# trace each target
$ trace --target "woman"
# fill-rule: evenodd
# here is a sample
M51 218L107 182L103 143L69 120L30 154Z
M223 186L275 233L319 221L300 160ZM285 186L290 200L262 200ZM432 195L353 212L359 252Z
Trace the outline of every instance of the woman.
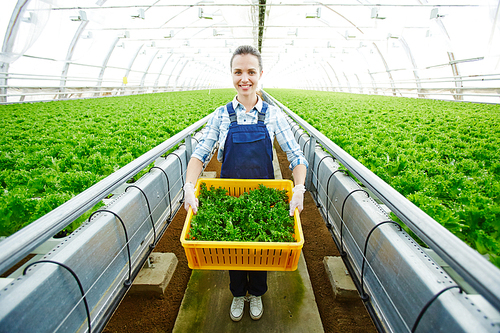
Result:
M294 179L293 195L290 204L290 216L297 207L300 213L303 207L304 185L308 163L294 138L290 128L280 109L263 101L257 93L259 80L263 74L261 54L253 46L240 46L234 51L230 64L233 82L237 94L232 101L216 110L207 124L208 129L200 140L190 159L187 169L184 190L186 211L191 207L196 215L199 200L194 196L194 185L202 170L205 161L216 142L220 142L217 159L222 162L221 178L246 179L274 179L272 160L272 144L275 137L288 158ZM250 301L250 317L255 320L262 318L263 310L261 297L267 290L267 271L229 271L230 279L230 289L234 297L230 309L230 316L233 321L238 321L242 318L245 298Z

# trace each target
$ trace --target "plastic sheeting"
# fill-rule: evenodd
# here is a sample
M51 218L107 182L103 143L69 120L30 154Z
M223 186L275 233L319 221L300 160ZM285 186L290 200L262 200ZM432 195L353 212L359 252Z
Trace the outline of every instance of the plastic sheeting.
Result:
M231 87L229 64L231 54L238 45L247 44L258 46L260 38L264 70L263 87L298 88L417 97L500 102L500 0L455 1L399 0L386 1L348 0L326 2L289 0L186 1L172 0L4 0L0 6L0 36L2 43L0 85L0 100L4 102L54 97L94 96L112 94Z

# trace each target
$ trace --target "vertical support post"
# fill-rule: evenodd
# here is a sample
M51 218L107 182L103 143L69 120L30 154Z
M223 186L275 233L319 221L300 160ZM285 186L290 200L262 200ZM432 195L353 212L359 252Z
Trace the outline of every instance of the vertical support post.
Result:
M193 151L191 134L190 134L185 137L186 153L186 157L188 163L189 161Z
M457 64L455 60L454 53L452 52L448 52L448 56L450 61L450 66L451 66L454 78L454 83L456 88L455 90L454 99L457 100L463 100L463 90L460 88L463 88L463 84Z
M7 89L8 79L9 63L4 62L0 62L0 102L7 102Z
M309 164L309 167L307 171L305 185L307 190L311 191L312 187L312 176L313 176L312 172L314 168L314 161L315 153L314 155L316 144L316 139L314 136L310 136L309 145L307 156L307 160Z

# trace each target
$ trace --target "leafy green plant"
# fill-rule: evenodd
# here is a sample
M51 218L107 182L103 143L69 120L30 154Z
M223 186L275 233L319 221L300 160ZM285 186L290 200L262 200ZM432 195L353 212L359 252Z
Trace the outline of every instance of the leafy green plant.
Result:
M201 183L200 188L198 213L192 218L189 236L191 240L214 241L250 241L273 242L294 242L293 234L294 230L294 218L289 216L289 211L287 191L270 188L260 184L258 188L244 193L238 197L229 196L227 190L220 187L216 188L212 185L209 190L205 183Z
M386 182L466 243L500 267L500 152L500 105L481 104L341 93L276 89L265 90L316 128Z
M0 236L8 236L70 199L208 114L234 96L233 90L196 91L137 95L89 99L5 105L0 106L0 126L3 130L0 136ZM132 181L138 180L151 166L134 176ZM78 226L72 224L66 228L69 233Z

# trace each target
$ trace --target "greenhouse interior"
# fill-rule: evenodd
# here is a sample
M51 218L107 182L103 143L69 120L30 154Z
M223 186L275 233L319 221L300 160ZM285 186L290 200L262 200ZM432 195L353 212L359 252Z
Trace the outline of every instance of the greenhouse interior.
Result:
M0 124L0 332L398 332L500 332L500 23L500 0L337 0L321 2L312 0L2 0L0 15ZM247 89L258 94L252 125L264 122L271 140L273 175L266 177L228 177L225 147L229 139L205 148L211 134L226 139L216 118L227 119L229 133L243 126L238 107L246 108L240 98ZM268 290L260 297L250 293L241 300L244 311L236 320L233 314L234 272L267 273ZM279 190L290 212L262 217L249 195L263 188ZM242 198L248 207L224 196L223 212L213 213L204 230L201 213L210 184L223 190L225 196ZM260 67L256 87L236 82L232 62L249 55ZM196 215L188 189L193 163L202 148L207 150L194 191L200 210ZM295 149L306 170L302 174L291 160L290 144ZM235 228L246 223L259 232L247 240L239 236L250 233ZM278 231L262 228L278 221L289 224ZM258 53L235 54L246 44ZM260 304L260 316L253 316L256 298ZM265 209L281 207L281 202L273 201ZM237 116L231 116L231 99ZM297 191L303 194L298 205Z

